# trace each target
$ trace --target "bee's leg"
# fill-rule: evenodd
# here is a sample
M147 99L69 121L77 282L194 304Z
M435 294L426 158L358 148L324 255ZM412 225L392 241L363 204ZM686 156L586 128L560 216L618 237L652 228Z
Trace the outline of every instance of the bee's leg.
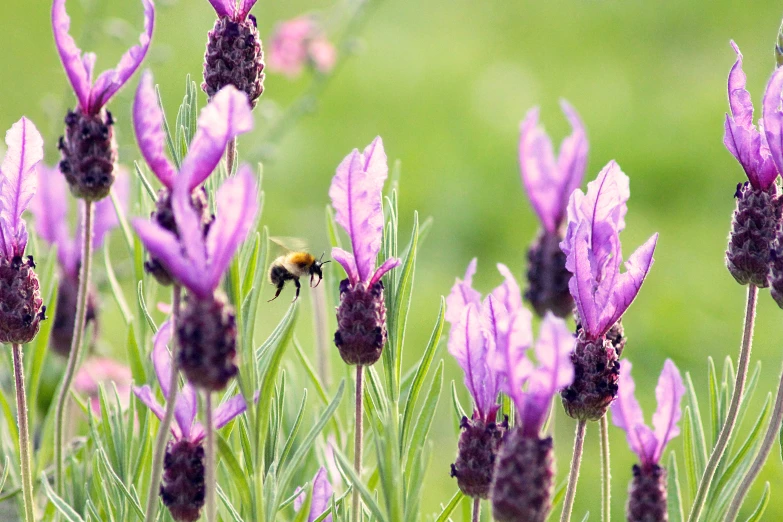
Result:
M298 278L296 278L292 281L294 281L296 287L296 291L294 299L291 301L293 302L297 300L298 299L301 287L301 285Z
M278 284L276 292L273 298L267 301L268 302L270 302L276 299L279 295L284 287L285 282L281 280L280 284Z

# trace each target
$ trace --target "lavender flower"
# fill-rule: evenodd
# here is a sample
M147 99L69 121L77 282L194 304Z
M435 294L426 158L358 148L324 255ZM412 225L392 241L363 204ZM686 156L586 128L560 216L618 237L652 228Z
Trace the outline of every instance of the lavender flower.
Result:
M613 423L626 432L629 445L640 459L640 465L633 466L633 479L630 485L627 512L628 521L635 522L653 520L666 522L668 520L667 507L666 470L658 464L666 444L680 433L678 423L681 417L680 403L685 390L679 371L672 361L667 359L656 388L658 407L653 418L654 430L649 428L644 422L642 411L635 397L635 384L631 376L631 362L625 361L621 362L620 392L615 403L611 406Z
M225 86L232 85L245 94L253 108L263 91L264 67L262 46L255 17L249 13L257 0L241 0L238 6L235 0L209 0L218 15L214 28L209 32L203 72L204 80L201 87L207 95L211 98Z
M75 239L69 230L68 221L68 199L66 182L57 169L41 165L38 170L38 191L31 202L30 209L35 217L36 232L40 238L56 248L61 275L59 283L54 319L50 339L51 348L57 353L67 357L70 351L76 313L79 276L82 251L81 243L83 239L80 233ZM104 237L119 223L112 201L108 198L95 203L93 249L97 250L102 245ZM88 291L85 327L92 321L98 321L97 293L91 284ZM114 189L121 206L126 208L129 189L129 178L126 173L118 176L118 181ZM81 229L81 216L84 212L80 212L76 227L77 231ZM82 201L79 205L82 209L84 205Z
M519 287L506 265L498 264L498 269L505 278L504 282L482 301L482 295L472 288L472 279L476 271L477 261L474 257L468 266L464 280L457 279L447 299L446 319L451 325L448 347L449 353L455 357L465 373L465 384L474 400L475 407L471 420L464 416L460 424L462 431L459 441L457 459L451 468L451 476L457 478L458 485L465 495L477 498L488 498L494 464L501 441L508 425L506 421L496 424L496 416L499 406L496 401L501 386L496 370L491 367L491 357L496 344L495 334L496 306L502 306L504 311L511 309L530 320L530 313L522 307Z
M163 186L159 192L155 209L151 215L152 221L179 238L180 235L172 208L171 194L178 176L186 175L189 179L190 204L205 237L212 218L208 211L208 202L205 190L199 187L217 167L229 142L238 135L253 130L253 120L250 107L245 96L229 85L215 95L199 116L196 133L182 162L179 174L164 153L163 113L158 105L151 73L145 71L136 93L133 109L133 121L136 138L145 161ZM153 254L145 264L145 269L154 276L160 284L169 285L176 281Z
M621 272L622 254L619 234L625 227L626 203L630 195L629 180L613 160L599 174L596 180L588 184L587 195L577 188L571 196L568 208L568 228L561 246L567 257L566 267L573 275L569 283L569 288L576 304L578 316L577 340L572 357L575 369L574 383L563 391L562 398L567 414L579 420L599 420L616 396L619 367L616 335L607 335L628 308L636 296L653 262L653 255L658 236L656 232L624 262L626 272Z
M530 302L537 314L543 317L548 310L561 317L569 316L573 310L573 300L568 289L569 272L565 268L566 259L558 244L563 238L562 224L565 220L568 200L572 192L581 185L587 161L588 143L583 125L579 116L570 104L561 100L561 107L572 127L572 133L562 141L558 158L555 159L551 140L542 127L538 126L539 108L535 107L529 111L521 125L519 156L523 184L542 225L537 238L528 251L528 288L525 293L525 299Z
M34 271L35 265L32 255L24 259L28 236L26 224L21 216L34 196L38 187L37 167L43 156L43 139L31 121L23 117L7 131L5 141L7 148L0 170L0 343L23 344L31 341L38 332L41 320L45 318L46 307L42 305L38 278Z
M376 270L376 262L381 245L384 221L381 194L388 172L387 160L381 138L377 137L361 154L356 148L340 164L332 181L329 193L335 212L335 221L348 233L353 249L353 253L334 247L331 256L344 267L348 277L340 282L340 303L337 309L338 330L335 334L335 343L344 361L350 365L371 365L379 359L386 340L386 315L381 278L388 271L399 265L400 259L388 258Z
M311 64L319 73L327 73L331 71L336 61L336 51L333 45L325 36L321 27L313 17L301 16L277 25L271 40L271 45L268 54L268 65L270 70L279 72L291 78L299 76L306 64Z
M142 0L145 15L144 30L140 37L139 45L133 47L124 54L116 68L102 72L93 83L93 73L96 57L93 53L83 54L69 34L70 22L65 6L65 0L54 0L51 14L55 42L67 75L77 97L78 105L75 111L69 111L65 119L66 130L65 136L60 138L58 147L62 153L60 168L68 183L74 197L90 200L100 200L107 196L115 176L114 170L117 158L117 147L113 129L114 119L105 106L114 95L130 78L144 59L150 44L154 23L154 0Z
M191 203L191 192L196 169L182 170L176 178L171 199L174 218L179 236L155 222L138 219L133 221L134 227L151 255L155 256L169 273L190 291L176 327L180 350L178 364L188 379L194 386L214 391L223 389L238 370L234 362L236 351L236 330L235 313L222 294L215 293L232 257L251 229L258 211L257 186L251 168L243 164L236 176L226 181L217 192L218 214L205 237L199 216Z
M171 428L173 440L169 442L165 456L163 482L160 489L160 496L176 522L193 522L198 519L205 500L204 449L202 442L205 437L205 428L195 420L197 404L196 389L187 382L177 395L174 413L176 421ZM166 347L171 338L172 332L171 321L166 321L155 335L152 358L158 381L165 398L169 396L169 386L172 367L171 356ZM246 405L242 396L237 394L222 403L214 412L213 426L216 431L245 411ZM134 394L162 421L165 409L158 403L150 386L133 387Z
M327 470L322 466L313 478L313 491L309 514L306 522L313 522L327 510L333 493L332 488L327 475ZM300 486L296 491L301 493L294 501L294 507L297 512L301 510L306 498L305 493ZM332 522L333 519L331 513L323 519L323 522Z
M731 44L738 57L728 76L728 93L731 115L726 114L724 144L744 169L748 179L744 184L738 184L735 195L737 202L732 221L726 257L727 268L739 284L752 284L759 287L768 287L768 266L772 251L776 229L783 213L783 206L779 187L774 183L779 171L783 173L783 113L780 109L781 92L783 88L783 72L777 70L767 84L763 102L763 122L759 119L759 129L753 124L753 106L746 88L746 77L742 69L742 55L733 40Z
M125 408L129 405L132 377L131 371L128 366L109 358L101 357L89 357L79 370L74 378L73 387L76 392L85 395L89 398L91 411L100 414L100 407L99 384L113 384L116 388L121 408Z

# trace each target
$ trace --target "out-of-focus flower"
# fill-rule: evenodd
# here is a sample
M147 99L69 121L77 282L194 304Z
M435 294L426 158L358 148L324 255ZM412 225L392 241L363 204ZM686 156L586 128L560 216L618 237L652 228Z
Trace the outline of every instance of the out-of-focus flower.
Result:
M635 397L635 384L631 376L631 363L626 360L621 363L620 390L617 399L611 406L613 423L626 432L629 445L639 458L641 464L633 466L633 477L629 490L627 509L628 520L634 521L655 520L665 520L667 512L667 470L659 465L666 444L680 433L678 423L681 417L681 400L685 390L680 373L672 361L667 359L656 388L657 410L653 417L653 431L645 423L641 408Z
M327 73L331 71L336 61L336 50L332 44L326 37L321 26L315 18L308 16L302 16L278 24L271 39L271 43L268 53L268 65L270 70L281 73L289 77L295 77L299 75L306 64L311 64L319 73Z
M205 237L200 218L192 205L191 193L193 170L181 171L175 182L172 197L172 207L178 235L152 221L135 219L133 224L144 245L172 276L189 290L185 305L176 327L179 344L179 366L192 384L203 389L215 391L222 389L238 370L234 362L236 351L236 324L234 311L223 295L214 294L234 254L253 226L259 207L257 185L251 168L243 164L235 176L226 181L217 192L216 198L218 214Z
M205 499L204 452L202 443L205 436L205 428L196 421L197 398L195 388L187 382L177 395L174 413L175 422L171 427L173 438L168 444L164 461L164 473L160 493L161 498L176 522L192 522L198 519ZM166 346L171 339L172 331L171 322L167 321L162 325L155 336L152 356L154 369L164 397L168 398L170 391L169 387L172 368L171 356ZM238 394L228 399L215 409L213 420L213 426L216 431L245 411L246 405L242 396ZM134 387L133 392L159 419L163 419L164 409L157 401L153 392L148 384L141 387Z
M520 290L509 269L504 265L498 263L498 269L506 280L482 301L482 295L472 287L472 280L476 270L477 261L475 257L469 264L464 279L456 281L446 301L446 319L451 325L448 344L449 353L456 358L465 375L464 382L473 399L475 408L471 418L464 417L460 422L461 431L456 462L452 466L451 475L456 478L461 491L471 497L488 498L496 456L508 422L496 423L496 416L499 406L497 399L500 388L500 380L497 370L491 365L496 347L499 316L506 317L509 309L530 321L530 313L522 306Z
M507 311L498 305L495 322L496 338L496 353L493 362L504 391L514 402L517 408L518 425L507 434L499 451L491 488L491 496L494 519L503 522L523 520L534 522L545 520L552 507L551 501L554 483L554 459L552 438L540 434L554 396L560 390L571 383L574 377L574 367L570 359L574 338L563 320L555 317L551 312L544 317L535 347L537 367L526 356L532 342L530 315Z
M596 180L588 184L587 195L577 188L571 196L568 208L568 226L566 237L561 246L567 257L566 267L573 275L568 285L576 304L578 315L577 342L572 356L576 377L573 384L563 391L562 397L566 413L579 420L599 420L616 396L619 366L616 346L622 347L625 343L617 340L616 335L606 336L628 308L638 293L651 267L658 234L654 234L624 262L625 272L620 272L623 260L619 234L625 227L626 203L630 196L629 179L613 160L599 174Z
M212 218L208 211L207 196L201 185L217 167L229 142L238 135L250 131L254 125L250 107L245 96L233 87L228 86L215 95L207 106L202 110L197 123L197 131L182 162L179 173L164 153L163 113L158 105L151 73L145 71L136 93L133 109L133 121L136 138L143 156L152 171L162 184L151 220L180 238L172 206L171 195L177 176L184 175L189 179L190 204L205 235ZM153 255L145 264L145 269L154 276L159 283L168 285L174 282L172 276Z
M30 209L35 217L35 229L39 237L56 248L61 274L58 289L58 295L50 341L52 349L60 355L67 356L70 351L77 305L78 284L82 250L83 234L72 235L68 223L69 205L66 182L57 169L41 165L38 170L38 190L30 205ZM117 226L119 222L112 202L109 198L96 202L94 212L93 249L99 249L102 245L105 235ZM117 182L113 189L122 208L126 210L129 191L129 177L126 171L120 167ZM97 296L95 289L91 286L88 293L85 327L91 321L98 321ZM84 204L80 201L76 231L80 230Z
M129 367L110 358L98 357L91 357L86 360L75 376L73 385L75 391L88 397L90 401L91 412L100 412L99 384L107 385L112 384L116 386L121 408L125 408L129 405L132 375Z
M257 0L241 0L238 5L234 0L209 0L219 18L209 33L203 70L204 80L201 87L207 95L211 98L225 86L230 85L245 93L253 108L263 92L264 66L262 46L255 17L249 13Z
M353 249L352 254L336 246L332 251L332 257L343 266L348 277L340 282L340 303L337 310L338 329L335 335L335 343L344 361L350 365L372 365L379 359L386 340L386 315L381 278L388 271L399 265L400 259L388 258L376 269L377 257L381 247L384 222L381 191L388 174L387 159L381 138L377 137L361 154L356 148L338 166L329 190L336 221L347 233Z
M560 147L559 156L555 158L551 140L542 127L538 125L539 109L535 107L529 111L521 125L519 148L519 160L524 187L542 226L537 238L528 251L528 288L525 293L525 299L530 302L537 314L543 317L548 310L561 317L566 317L573 312L573 301L568 288L570 274L565 268L566 257L558 245L563 238L563 229L568 201L571 193L581 185L587 161L588 143L584 127L577 113L570 104L561 100L561 108L572 126L572 133L564 139Z
M326 469L322 466L313 478L312 497L309 514L307 520L309 522L313 522L329 508L329 503L333 493L331 485L328 478ZM306 493L299 486L295 492L301 492L294 501L294 509L299 512L306 500ZM332 515L330 514L323 519L323 522L332 522Z
M731 114L726 114L724 141L725 146L741 165L749 181L738 184L735 194L737 201L732 220L726 257L726 264L729 271L740 284L752 284L758 287L767 287L770 258L775 253L774 239L783 211L780 188L775 182L779 172L783 172L783 111L781 107L781 94L783 90L783 71L777 69L767 84L762 107L763 116L757 129L753 121L753 105L746 89L746 77L742 68L742 55L733 40L731 44L738 57L728 76L728 95ZM774 288L773 297L780 294Z
M35 264L31 255L24 258L28 237L26 224L22 216L35 194L38 187L37 169L43 157L43 139L31 121L23 117L7 131L5 141L7 148L0 170L0 343L19 344L30 342L38 332L41 320L45 318L46 307L42 305L38 278L34 271Z
M66 11L65 0L54 0L51 13L55 43L65 70L77 98L78 106L74 111L69 111L65 119L66 131L58 146L62 154L60 169L68 182L72 193L75 197L90 200L100 200L107 196L114 180L117 157L117 147L113 128L114 120L111 113L104 108L115 93L129 80L143 60L149 47L154 25L154 4L152 0L142 0L144 11L144 28L138 45L131 48L123 55L117 67L103 72L93 81L93 73L96 57L93 53L82 53L69 33L70 19Z

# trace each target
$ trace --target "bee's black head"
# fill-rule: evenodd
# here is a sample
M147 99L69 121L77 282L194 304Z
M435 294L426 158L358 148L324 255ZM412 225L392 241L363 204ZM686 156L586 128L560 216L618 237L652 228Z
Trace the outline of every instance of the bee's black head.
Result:
M320 283L323 277L322 266L331 260L321 261L324 254L322 256L312 264L309 270L310 276L310 285L312 288L317 287ZM313 285L314 278L317 274L319 280Z

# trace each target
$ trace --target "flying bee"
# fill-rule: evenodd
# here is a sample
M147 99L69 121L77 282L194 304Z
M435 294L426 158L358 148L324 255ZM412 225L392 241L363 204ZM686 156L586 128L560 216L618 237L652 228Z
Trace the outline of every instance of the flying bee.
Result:
M268 301L270 302L277 298L283 289L287 281L293 280L296 287L296 293L292 302L296 300L299 296L301 286L298 278L310 275L310 288L316 288L323 278L322 270L322 266L330 261L322 261L323 255L317 259L312 255L306 252L294 251L281 256L274 260L270 266L269 273L269 279L270 283L276 286L276 292L273 298ZM313 282L316 275L318 276L318 280L314 286Z

